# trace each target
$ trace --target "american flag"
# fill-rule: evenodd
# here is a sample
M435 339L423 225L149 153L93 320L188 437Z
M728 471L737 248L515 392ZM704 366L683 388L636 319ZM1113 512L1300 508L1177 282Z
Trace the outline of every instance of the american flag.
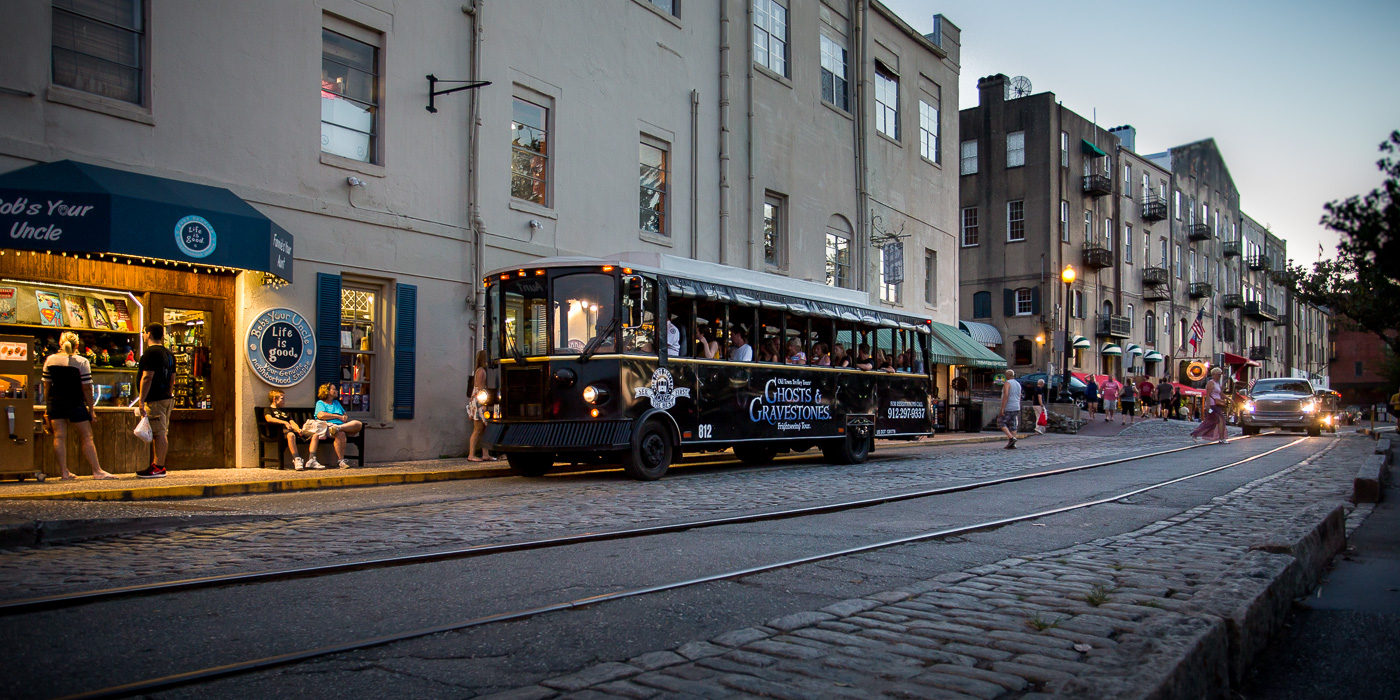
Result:
M1191 345L1193 354L1197 352L1199 344L1203 337L1205 332L1205 328L1203 322L1203 315L1204 309L1200 308L1190 330L1190 336L1188 342Z

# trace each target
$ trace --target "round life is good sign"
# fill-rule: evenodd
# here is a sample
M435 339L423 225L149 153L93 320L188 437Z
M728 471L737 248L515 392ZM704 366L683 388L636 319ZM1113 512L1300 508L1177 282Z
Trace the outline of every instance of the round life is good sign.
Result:
M314 330L307 320L297 312L284 308L273 308L264 311L253 319L249 326L245 341L245 346L249 363L255 374L265 382L273 386L283 388L293 386L307 377L313 368L317 349Z

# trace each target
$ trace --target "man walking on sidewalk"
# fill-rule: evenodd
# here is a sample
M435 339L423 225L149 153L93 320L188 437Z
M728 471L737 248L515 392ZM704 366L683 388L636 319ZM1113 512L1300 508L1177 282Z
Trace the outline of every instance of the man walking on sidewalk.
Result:
M173 402L172 386L175 369L174 355L163 346L164 328L159 322L147 325L145 336L146 347L139 362L139 384L138 405L140 415L149 419L152 435L153 460L149 468L137 472L138 478L161 478L166 476L165 461L168 448L168 430Z
M1036 418L1034 429L1037 434L1045 434L1045 429L1042 424L1042 417L1044 417L1046 412L1047 396L1046 380L1042 379L1037 381L1037 385L1032 388L1032 403L1034 407Z
M1016 432L1019 427L1019 418L1021 406L1021 387L1019 382L1014 379L1015 374L1013 370L1007 369L1006 378L1003 384L1002 394L997 421L997 425L1008 438L1008 442L1004 449L1015 449L1017 441Z

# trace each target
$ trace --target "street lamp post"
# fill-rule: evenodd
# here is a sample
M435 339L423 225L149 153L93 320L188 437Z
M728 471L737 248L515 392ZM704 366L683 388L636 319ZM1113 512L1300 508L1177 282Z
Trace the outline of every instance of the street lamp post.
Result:
M1061 399L1065 402L1072 402L1072 396L1070 390L1070 374L1069 358L1072 352L1072 342L1070 334L1070 318L1071 286L1077 276L1073 266L1067 264L1062 272L1061 277L1065 284L1064 309L1065 322L1064 335L1064 353L1062 365L1063 371L1061 390Z

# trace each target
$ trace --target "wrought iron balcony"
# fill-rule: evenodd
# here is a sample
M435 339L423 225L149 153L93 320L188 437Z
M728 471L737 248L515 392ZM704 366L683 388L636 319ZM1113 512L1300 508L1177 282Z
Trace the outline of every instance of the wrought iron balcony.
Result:
M1108 176L1095 174L1083 176L1083 193L1096 197L1107 195L1112 193L1112 181Z
M1125 316L1098 314L1098 336L1102 337L1129 338L1131 331L1131 319Z
M1237 257L1242 255L1242 245L1240 241L1229 241L1222 244L1222 255L1225 257Z
M1141 218L1145 221L1152 222L1164 220L1168 217L1168 205L1164 198L1154 195L1146 195L1143 200L1142 205Z
M1274 269L1270 271L1270 278L1275 284L1286 285L1290 283L1290 275L1286 269Z
M1229 318L1222 318L1220 321L1220 333L1222 341L1228 343L1234 343L1236 339L1236 328L1233 319Z
M1143 274L1142 281L1143 285L1169 285L1170 275L1169 270L1163 267L1148 267L1143 269Z
M1113 256L1112 251L1099 244L1094 243L1087 244L1083 250L1083 265L1087 268L1093 270L1107 268L1113 266Z
M1269 304L1257 301L1250 301L1245 303L1244 308L1245 315L1254 318L1265 321L1275 321L1278 317L1277 308Z
M1199 223L1197 224L1191 224L1188 228L1188 239L1191 241L1204 241L1212 239L1212 231L1210 224Z
M1211 297L1213 293L1213 289L1211 284L1207 282L1194 282L1189 285L1189 296L1194 299Z
M1270 270L1272 267L1272 259L1267 255L1259 254L1248 257L1247 266L1252 270Z
M1244 307L1244 300L1242 294L1227 294L1222 297L1221 302L1224 309L1231 309L1240 308Z
M1171 298L1170 290L1165 286L1149 286L1144 288L1142 294L1144 301L1149 302L1169 301Z
M1251 346L1248 350L1248 357L1252 360L1267 360L1269 357L1269 348L1266 346Z

